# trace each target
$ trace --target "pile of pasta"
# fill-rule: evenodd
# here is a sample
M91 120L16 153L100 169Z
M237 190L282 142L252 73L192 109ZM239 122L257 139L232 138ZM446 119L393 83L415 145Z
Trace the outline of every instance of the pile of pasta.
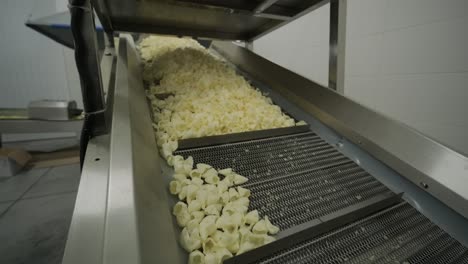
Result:
M139 47L143 63L143 79L148 85L147 95L151 102L155 127L160 146L164 142L190 138L266 129L295 126L295 120L283 113L279 107L273 104L271 100L249 84L243 77L239 75L221 59L213 55L193 39L156 36L151 36L142 40Z
M192 39L157 36L150 36L140 41L139 48L143 64L143 77L148 86L147 95L151 102L156 139L161 154L174 169L173 179L169 186L170 193L178 197L179 201L175 205L172 212L182 230L180 236L180 244L189 254L189 263L218 264L229 258L274 241L273 235L279 232L279 228L273 225L267 216L261 217L257 210L248 211L250 191L242 186L248 179L229 168L214 168L208 164L199 163L195 165L192 157L185 158L174 154L178 147L178 140L190 138L300 125L303 121L297 124L267 97L253 87L222 60L213 55Z
M178 196L180 201L173 207L173 214L176 218L179 226L183 228L180 237L180 244L189 254L189 264L218 264L231 257L271 242L276 239L272 236L280 230L270 222L268 216L261 219L257 210L248 211L250 191L238 185L247 182L247 178L234 172L230 168L218 170L207 164L199 163L193 168L193 157L185 159L181 156L173 156L170 163L174 168L174 180L170 182L170 193Z

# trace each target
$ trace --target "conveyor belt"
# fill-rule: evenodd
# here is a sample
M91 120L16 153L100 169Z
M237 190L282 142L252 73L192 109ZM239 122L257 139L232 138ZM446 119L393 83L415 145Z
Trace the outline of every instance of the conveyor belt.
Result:
M281 228L280 240L268 245L262 250L257 249L229 260L228 263L416 263L468 263L468 250L431 222L407 203L402 202L390 208L386 205L380 208L376 207L370 211L362 210L360 214L349 218L340 216L356 210L364 204L372 204L386 196L391 197L393 193L364 170L311 131L299 133L223 144L218 138L216 145L200 147L178 150L175 154L194 158L195 163L207 163L218 169L230 168L250 179L244 186L252 191L249 210L258 209L261 215L268 215L273 223ZM318 238L312 228L323 228ZM326 219L338 220L331 224Z
M270 264L291 263L297 264L306 263L324 264L329 263L406 263L410 264L417 263L468 263L468 252L466 248L426 218L407 203L403 202L393 207L334 231L289 247L288 249L273 253L269 256L254 263Z
M369 174L352 161L343 155L312 132L296 134L257 140L177 151L176 155L190 156L194 158L195 163L207 163L216 168L231 168L250 179L244 186L252 191L250 210L257 209L261 215L268 215L273 223L284 230L372 198L383 193L391 193L388 189Z

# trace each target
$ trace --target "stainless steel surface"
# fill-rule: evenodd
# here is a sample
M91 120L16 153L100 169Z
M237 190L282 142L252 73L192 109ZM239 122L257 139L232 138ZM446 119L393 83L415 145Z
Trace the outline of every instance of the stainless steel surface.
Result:
M249 41L253 41L289 23L299 18L308 13L312 12L312 11L317 9L330 2L328 1L330 0L309 0L307 1L303 1L308 4L307 5L301 7L303 8L299 11L294 13L289 19L279 18L277 19L282 21L281 23L277 23L252 36L247 40ZM259 14L260 17L263 14Z
M428 185L425 190L464 216L468 218L468 189L464 188L468 175L468 160L466 156L451 149L394 120L372 111L357 103L279 66L271 63L265 59L243 48L224 42L214 42L214 49L242 70L280 94L285 98L301 108L364 149L376 158L392 168L420 187L422 182Z
M329 82L328 87L342 94L344 93L344 72L345 58L346 24L347 1L343 0L330 0L330 14L329 47Z
M83 124L83 120L77 119L76 120L60 121L37 120L21 119L15 120L5 119L0 121L0 134L4 134L11 133L11 134L18 133L38 133L61 132L80 132Z
M146 99L140 72L140 63L131 37L127 35L120 38L117 64L115 86L112 108L112 128L110 134L91 139L85 161L78 197L63 263L182 263L183 256L177 242L166 190L166 184L161 174L161 169Z
M173 229L171 212L167 200L166 187L161 176L161 168L158 161L158 155L148 107L142 83L140 62L131 38L127 35L120 38L117 66L112 125L110 137L110 162L108 195L103 258L103 263L180 263L175 230Z
M270 138L275 136L279 136L295 134L299 133L308 132L310 128L306 125L300 125L298 126L288 127L272 129L266 129L262 130L252 131L237 133L231 133L227 135L208 136L199 138L184 139L178 141L178 150L208 146L247 141L266 138Z
M67 242L62 262L64 264L80 264L84 263L91 264L98 264L102 263L103 255L103 246L105 234L105 221L107 202L107 192L109 180L109 136L105 135L94 138L89 141L84 165L81 173L81 177L71 224L69 229Z
M74 49L73 37L69 26L70 20L70 13L67 11L43 17L34 19L28 18L25 24L29 27L46 36L65 46Z
M70 12L68 11L50 14L39 14L39 16L34 12L37 10L33 10L33 12L28 18L25 25L46 36L55 41L69 48L74 49L74 43L73 38L70 27ZM96 31L98 35L103 35L103 29L98 20L97 22ZM101 37L97 39L101 39Z
M54 120L68 120L74 115L73 111L77 109L77 105L75 101L55 100L38 100L36 101L31 101L28 105L28 117L31 119Z
M279 1L277 0L264 0L254 9L254 13L261 13L268 8L277 2Z
M284 0L270 6L258 14L254 12L255 8L260 5L263 1L233 1L229 0L215 1L211 0L195 1L176 1L172 0L164 1L104 0L95 0L99 17L106 22L103 27L109 27L114 31L153 33L176 35L184 35L209 38L239 40L250 40L282 24L286 20L294 19L297 14L316 4L317 0L298 1Z
M334 90L337 90L337 81L336 83L337 75L337 61L338 53L337 49L338 43L338 30L339 10L340 0L330 0L330 19L329 42L329 80L328 87Z

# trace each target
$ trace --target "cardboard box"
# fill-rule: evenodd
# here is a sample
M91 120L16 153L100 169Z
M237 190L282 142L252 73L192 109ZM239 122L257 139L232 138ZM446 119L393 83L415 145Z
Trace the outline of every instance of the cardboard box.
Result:
M0 148L0 177L10 177L16 175L28 162L32 158L30 154L24 150L20 149L6 148Z

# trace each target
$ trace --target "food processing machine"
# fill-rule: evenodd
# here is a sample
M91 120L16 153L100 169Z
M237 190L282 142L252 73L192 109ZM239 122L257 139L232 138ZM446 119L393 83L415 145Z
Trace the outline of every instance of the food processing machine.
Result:
M177 243L179 231L170 211L175 201L167 191L172 170L159 155L154 137L150 107L146 98L139 55L135 45L142 33L155 33L213 39L210 50L222 57L292 117L306 121L308 125L182 140L176 154L220 168L231 168L250 179L244 186L252 191L250 207L270 216L272 222L281 228L276 241L227 260L223 263L468 263L468 187L468 160L466 156L439 143L406 126L273 63L245 48L232 44L231 40L241 40L247 43L330 1L331 6L330 61L331 88L336 82L336 50L339 1L297 0L235 1L195 0L167 1L97 0L92 2L71 0L70 6L78 69L80 73L86 115L82 139L83 161L81 180L64 256L63 263L185 263L188 255ZM92 10L95 10L107 35L105 51L98 50ZM118 45L113 45L112 36L118 36Z

